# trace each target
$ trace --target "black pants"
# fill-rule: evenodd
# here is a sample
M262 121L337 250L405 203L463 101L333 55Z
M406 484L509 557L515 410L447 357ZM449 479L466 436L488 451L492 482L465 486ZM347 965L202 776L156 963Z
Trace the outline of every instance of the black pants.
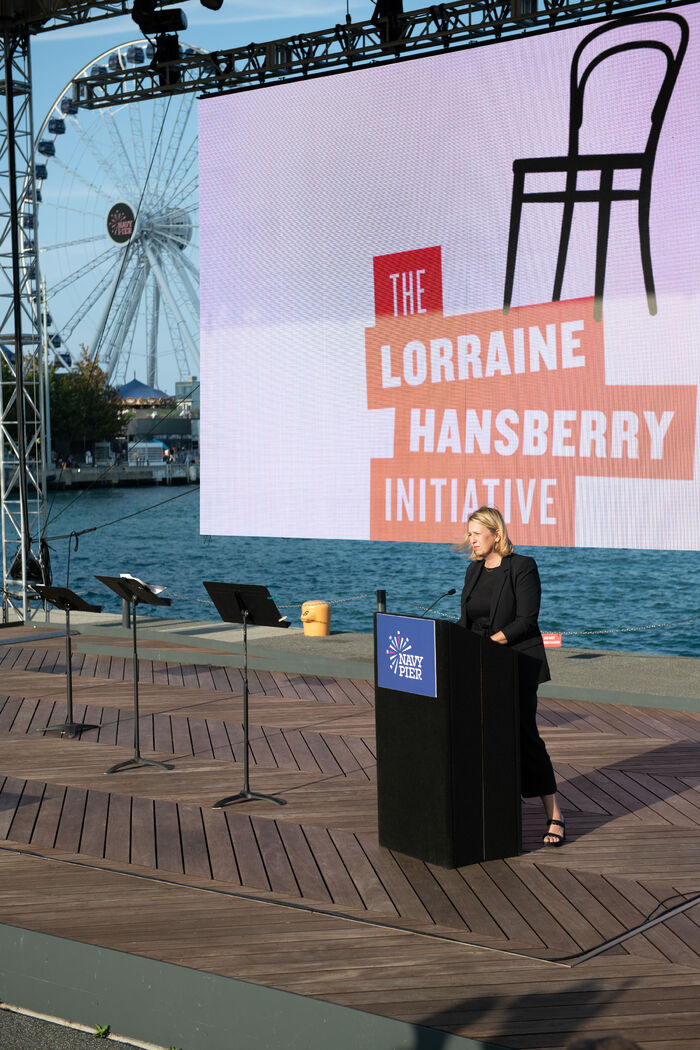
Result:
M545 745L539 734L536 722L537 698L537 690L539 683L540 662L519 653L518 661L520 732L521 794L526 798L554 794L556 790L556 781L551 761Z

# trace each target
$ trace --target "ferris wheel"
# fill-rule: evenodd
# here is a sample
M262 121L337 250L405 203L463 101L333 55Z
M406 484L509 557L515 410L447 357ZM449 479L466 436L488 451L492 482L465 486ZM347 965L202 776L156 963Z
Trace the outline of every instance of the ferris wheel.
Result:
M35 172L40 274L45 287L45 313L49 348L64 365L78 360L84 346L108 374L111 385L122 386L132 374L154 388L199 373L198 175L195 100L193 92L92 110L77 107L72 100L70 82L53 103L37 134ZM112 71L151 61L151 44L139 39L105 51L72 78ZM32 215L23 216L23 235L32 237Z

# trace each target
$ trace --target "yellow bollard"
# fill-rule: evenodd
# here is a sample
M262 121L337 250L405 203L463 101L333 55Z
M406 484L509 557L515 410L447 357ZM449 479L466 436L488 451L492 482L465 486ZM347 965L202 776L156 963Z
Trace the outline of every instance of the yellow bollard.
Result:
M328 602L317 600L310 600L302 603L301 619L305 636L325 636L330 634L331 607Z

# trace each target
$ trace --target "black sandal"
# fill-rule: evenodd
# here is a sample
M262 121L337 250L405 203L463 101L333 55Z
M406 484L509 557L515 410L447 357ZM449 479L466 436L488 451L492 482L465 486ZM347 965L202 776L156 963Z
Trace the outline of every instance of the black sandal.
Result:
M551 848L558 848L564 843L566 838L565 829L565 824L564 820L552 819L548 821L547 830L543 839L543 846ZM556 825L562 828L561 834L549 830L552 825ZM550 842L546 841L547 838L552 838L557 841Z

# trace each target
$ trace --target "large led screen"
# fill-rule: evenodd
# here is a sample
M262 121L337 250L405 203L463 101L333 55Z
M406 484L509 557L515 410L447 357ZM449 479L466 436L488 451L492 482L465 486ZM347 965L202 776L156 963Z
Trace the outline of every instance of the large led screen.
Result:
M204 100L200 104L202 443L201 531L205 533L455 542L471 510L485 503L501 507L520 544L693 549L700 547L698 387L700 380L700 231L699 12L692 6Z

